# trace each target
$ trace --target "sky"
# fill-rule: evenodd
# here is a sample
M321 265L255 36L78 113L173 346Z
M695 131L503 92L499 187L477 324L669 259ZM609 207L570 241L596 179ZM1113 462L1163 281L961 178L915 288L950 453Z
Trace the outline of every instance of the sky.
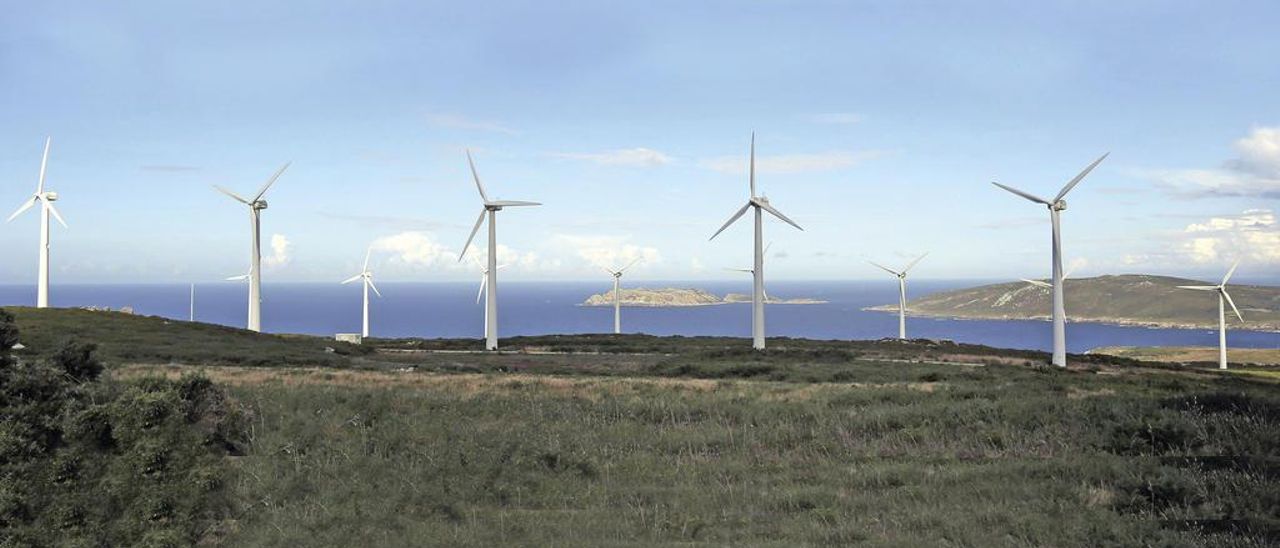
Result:
M542 202L543 207L502 210L497 227L504 280L608 280L601 268L641 259L627 275L632 280L727 279L752 260L750 218L707 240L747 198L747 151L755 131L759 189L804 232L770 218L765 225L767 278L802 280L872 279L886 275L867 260L900 266L928 251L912 275L933 279L1048 277L1050 264L1048 211L990 185L993 180L1048 197L1105 151L1111 155L1068 196L1063 219L1064 255L1078 276L1142 272L1214 279L1238 258L1242 280L1280 273L1280 40L1277 2L858 2L848 1L438 2L372 0L360 2L9 2L0 21L0 206L5 217L35 190L44 137L53 137L47 181L70 228L53 225L53 283L208 282L247 271L250 235L246 208L211 189L216 184L249 195L286 161L293 163L267 195L262 227L265 282L336 282L355 274L370 246L376 280L421 282L472 280L479 269L458 255L481 206L463 154L469 147L491 197ZM30 212L0 227L0 284L33 284L36 272L38 216Z

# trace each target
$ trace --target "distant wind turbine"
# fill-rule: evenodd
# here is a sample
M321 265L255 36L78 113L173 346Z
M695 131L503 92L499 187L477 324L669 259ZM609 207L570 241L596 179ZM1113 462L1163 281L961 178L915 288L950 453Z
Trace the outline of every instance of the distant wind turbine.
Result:
M260 310L261 300L261 232L260 219L261 211L267 209L268 205L266 201L262 199L267 191L289 166L291 162L287 162L273 175L266 182L254 196L252 200L248 200L231 191L217 185L213 186L218 191L249 207L251 226L251 267L248 274L249 288L247 329L254 331L260 331L261 316Z
M537 202L504 200L490 200L478 176L469 149L466 154L474 180L483 202L483 208L459 256L459 262L463 259L470 244L488 216L488 255L487 266L485 270L488 296L486 303L486 350L497 350L498 345L497 314L497 269L496 213L506 207L537 206L542 204Z
M1176 286L1183 289L1206 291L1214 291L1218 294L1219 338L1219 367L1224 370L1228 368L1227 363L1226 323L1225 304L1229 304L1240 321L1244 321L1239 310L1226 290L1226 285L1241 261L1237 260L1231 267L1218 285L1212 286Z
M1105 153L1086 168L1064 186L1052 201L1044 199L1026 192L993 181L992 184L1030 201L1046 205L1051 215L1052 231L1053 346L1052 360L1053 366L1066 367L1065 317L1063 284L1063 271L1061 255L1061 242L1060 213L1068 207L1064 197L1100 163L1110 154Z
M754 261L752 270L753 280L752 323L753 349L765 350L764 291L763 261L764 257L763 244L763 212L766 211L783 221L802 231L804 229L772 206L767 198L756 194L754 148L754 134L752 132L749 167L749 199L710 239L714 238L744 215L749 208L754 209Z
M624 272L641 259L636 258L622 268L615 270L607 268L602 268L613 277L613 299L615 311L614 320L614 334L621 334L620 313L620 280Z
M1039 287L1048 289L1052 289L1053 285L1050 283L1042 280L1023 278L1019 278L1020 281ZM1066 279L1071 278L1072 274L1076 269L1074 268L1067 269L1062 276L1064 283Z
M189 309L189 321L194 323L195 313L195 283L190 284Z
M484 336L487 341L488 335L488 294L487 290L488 282L488 267L477 259L475 261L481 272L481 280L479 285L479 289L477 294L476 303L480 305L482 297L485 299L484 314ZM506 268L506 264L501 264L496 266L498 270Z
M361 272L341 282L343 284L347 284L358 280L362 280L363 292L362 317L362 337L369 337L369 291L371 288L378 297L382 297L376 286L373 282L373 273L369 269L369 264L372 248L368 248Z
M749 268L725 268L726 271L740 272L754 275L754 270ZM766 303L770 300L770 298L767 293L767 287L762 287L762 294ZM764 254L767 256L768 251L774 243L771 241L764 247Z
M52 203L58 199L58 193L45 190L46 167L52 138L47 138L42 158L37 188L34 194L26 201L8 218L7 222L12 220L39 202L42 206L40 216L40 241L38 265L37 296L37 308L47 308L49 304L50 224L50 213L61 224L66 228L66 223Z
M915 259L908 264L900 271L896 271L872 261L867 261L871 264L895 276L898 280L900 293L899 308L899 339L906 339L905 318L905 314L907 302L906 293L906 277L908 272L912 268L929 253L925 253Z

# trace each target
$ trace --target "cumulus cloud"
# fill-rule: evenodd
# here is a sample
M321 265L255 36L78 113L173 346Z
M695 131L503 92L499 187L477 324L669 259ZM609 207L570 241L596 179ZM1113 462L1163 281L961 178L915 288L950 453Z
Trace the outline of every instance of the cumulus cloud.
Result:
M815 123L821 124L844 125L856 124L862 122L862 116L854 113L823 113L812 116L811 120Z
M265 268L280 268L289 264L292 258L291 253L291 249L292 245L289 239L283 234L273 234L270 239L271 255L262 258L262 262Z
M660 253L656 248L627 243L627 236L590 236L561 234L555 238L563 246L574 250L578 257L597 268L621 268L635 260L640 264L655 264L663 261Z
M1280 128L1270 127L1259 127L1252 130L1250 134L1236 141L1234 145L1236 156L1226 160L1220 168L1174 169L1155 169L1137 170L1136 175L1149 179L1172 194L1186 198L1215 197L1249 197L1280 198Z
M422 231L406 231L378 238L371 245L375 253L387 255L390 264L418 268L429 268L443 266L451 266L457 262L458 254L440 243L433 233Z
M498 133L516 135L518 131L495 122L472 119L462 115L451 113L428 113L425 118L430 125L443 128Z
M1268 264L1280 263L1280 229L1274 211L1267 209L1251 209L1237 216L1227 217L1214 217L1202 222L1189 224L1185 227L1180 248L1185 258L1197 263L1225 262L1229 260L1241 259L1249 262Z
M846 168L883 156L886 152L877 150L866 150L862 151L834 151L819 153L764 156L756 156L756 170L760 173L793 173L819 171L827 171ZM734 174L746 174L749 167L749 156L724 156L705 159L699 163L702 167L723 173Z
M669 164L672 160L669 156L659 151L641 147L594 153L560 153L555 156L567 159L589 161L600 165L613 166L636 167L654 167Z

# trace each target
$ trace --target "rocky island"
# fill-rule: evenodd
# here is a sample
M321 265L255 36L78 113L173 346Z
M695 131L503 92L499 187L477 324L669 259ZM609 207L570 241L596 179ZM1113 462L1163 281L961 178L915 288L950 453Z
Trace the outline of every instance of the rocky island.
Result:
M1170 328L1217 328L1217 296L1212 293L1179 289L1177 285L1211 285L1217 282L1148 275L1108 275L1090 278L1067 279L1065 283L1067 316L1069 321ZM968 319L1049 319L1051 312L1051 293L1049 289L1018 281L936 293L908 301L908 314L914 316ZM1241 323L1228 308L1228 329L1244 329L1262 331L1280 331L1280 287L1228 284L1228 289L1245 320ZM896 303L867 308L874 311L898 312Z
M751 302L751 296L746 294L730 293L722 297L700 289L684 288L636 288L632 289L620 289L619 296L621 305L631 307L672 307L703 306ZM591 295L580 306L613 306L613 291L607 291L603 293ZM769 304L821 304L827 301L806 298L786 299L771 297L765 301Z

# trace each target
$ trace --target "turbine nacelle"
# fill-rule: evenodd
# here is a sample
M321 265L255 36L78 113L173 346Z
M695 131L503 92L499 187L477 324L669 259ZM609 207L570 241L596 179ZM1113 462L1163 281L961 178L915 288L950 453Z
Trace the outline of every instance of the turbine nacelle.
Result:
M50 202L58 200L58 193L53 191L44 192L43 195L37 195L37 197L46 201L50 201Z
M265 200L258 200L249 205L255 210L264 210L268 208L268 202Z
M1048 206L1051 210L1058 211L1063 211L1067 209L1067 204L1066 200L1058 200L1058 201Z

